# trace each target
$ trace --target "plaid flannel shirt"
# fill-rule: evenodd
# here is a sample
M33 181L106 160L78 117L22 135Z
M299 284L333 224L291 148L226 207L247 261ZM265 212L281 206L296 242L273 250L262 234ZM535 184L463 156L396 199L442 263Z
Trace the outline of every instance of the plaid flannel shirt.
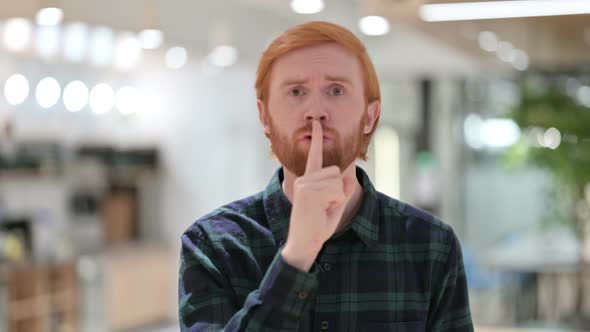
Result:
M221 207L194 222L181 237L181 263L179 277L179 318L182 331L462 331L473 331L468 298L468 292L460 244L451 227L426 212L376 191L366 173L357 165L355 174L363 188L362 205L350 224L326 242L309 273L285 263L280 252L287 236L292 205L282 191L283 170L279 168L264 191Z

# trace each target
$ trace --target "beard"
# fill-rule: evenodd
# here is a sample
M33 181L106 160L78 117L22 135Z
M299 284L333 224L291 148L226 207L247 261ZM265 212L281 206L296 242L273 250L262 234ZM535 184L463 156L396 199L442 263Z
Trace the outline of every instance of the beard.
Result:
M311 121L307 125L296 130L291 137L284 135L278 131L273 122L272 117L268 114L270 122L270 132L269 136L271 143L271 151L277 158L282 165L298 177L303 176L306 167L308 154L311 143L307 147L302 145L301 136L305 133L310 133L312 130ZM353 134L343 138L337 131L332 128L323 127L323 133L328 135L332 139L329 144L323 143L323 158L322 167L338 166L342 173L355 159L361 155L364 134L363 129L366 116L364 112L357 128Z

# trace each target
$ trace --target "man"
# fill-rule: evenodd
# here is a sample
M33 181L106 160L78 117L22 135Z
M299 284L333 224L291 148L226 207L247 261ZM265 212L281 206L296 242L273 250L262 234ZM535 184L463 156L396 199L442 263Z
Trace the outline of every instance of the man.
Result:
M257 103L260 120L273 152L281 164L264 191L222 207L197 220L183 233L179 285L179 316L182 330L190 331L473 331L460 245L451 228L427 213L376 191L365 172L354 164L357 158L366 160L366 150L377 125L381 110L379 85L375 71L364 46L353 33L340 26L324 22L310 22L289 29L271 43L260 60L256 82Z

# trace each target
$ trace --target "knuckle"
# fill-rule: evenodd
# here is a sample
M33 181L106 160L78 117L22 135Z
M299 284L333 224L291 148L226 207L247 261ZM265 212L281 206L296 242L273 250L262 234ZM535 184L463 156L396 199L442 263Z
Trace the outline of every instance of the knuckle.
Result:
M294 188L294 192L299 192L305 190L305 188L306 186L304 181L298 181L296 180L293 185Z
M298 177L293 181L295 182L293 182L295 186L299 185L303 180L303 177Z

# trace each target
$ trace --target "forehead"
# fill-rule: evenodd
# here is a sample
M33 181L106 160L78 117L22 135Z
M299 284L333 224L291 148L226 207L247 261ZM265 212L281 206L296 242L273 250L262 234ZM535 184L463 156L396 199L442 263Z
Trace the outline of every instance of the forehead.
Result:
M344 47L336 43L323 43L317 45L309 46L294 50L282 56L275 60L271 73L271 85L280 84L282 80L295 79L312 79L319 76L326 76L345 77L352 81L362 80L362 73L360 63L356 55Z

